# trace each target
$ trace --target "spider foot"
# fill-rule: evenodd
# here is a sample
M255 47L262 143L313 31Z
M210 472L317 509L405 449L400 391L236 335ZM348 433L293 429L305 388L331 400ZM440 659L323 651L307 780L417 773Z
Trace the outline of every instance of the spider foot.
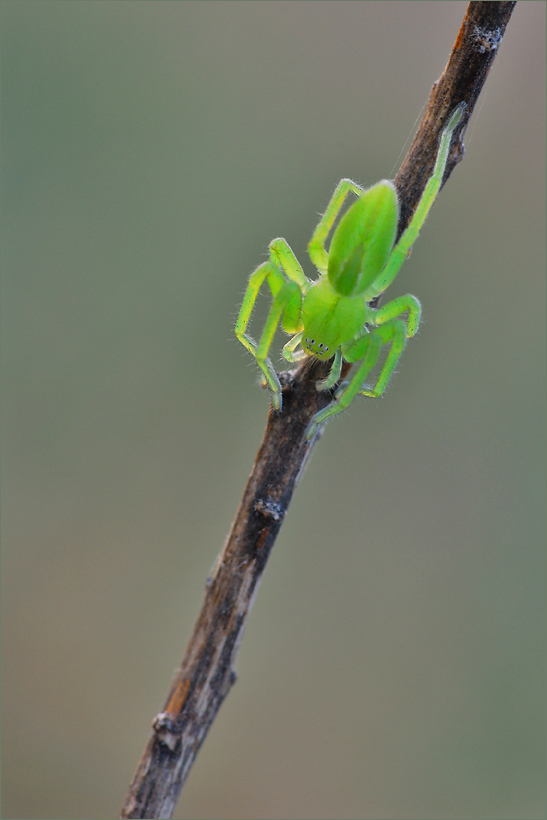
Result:
M272 407L275 410L280 411L282 407L282 399L281 390L276 389L274 390L271 385L268 381L265 376L262 376L260 380L261 386L264 389L268 389L270 392Z

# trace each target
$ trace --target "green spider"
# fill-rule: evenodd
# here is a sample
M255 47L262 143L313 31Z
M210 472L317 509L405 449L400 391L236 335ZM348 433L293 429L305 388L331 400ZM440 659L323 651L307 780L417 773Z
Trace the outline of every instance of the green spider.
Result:
M309 256L321 275L317 281L308 280L292 250L283 238L274 239L269 246L269 258L251 274L235 328L236 336L255 358L271 391L273 408L282 410L281 385L268 354L280 321L284 331L293 336L283 348L283 356L290 362L297 362L310 355L322 361L333 359L329 375L315 384L319 390L331 390L339 380L343 361L357 365L347 381L340 385L331 404L314 415L306 431L308 440L316 433L318 426L347 407L357 394L378 398L383 394L408 339L418 331L421 309L419 301L412 294L397 297L378 309L369 304L382 294L394 280L418 235L440 188L449 153L452 135L462 118L466 105L461 102L453 111L441 136L433 173L428 181L409 225L395 246L399 212L397 195L393 182L384 179L366 191L350 180L343 178L337 186L326 210L315 230L308 247ZM259 291L266 279L272 295L272 302L259 344L246 331ZM389 344L390 349L374 386L365 384L365 379L377 362L383 346ZM325 242L349 192L353 192L358 198L341 218L334 232L327 252Z

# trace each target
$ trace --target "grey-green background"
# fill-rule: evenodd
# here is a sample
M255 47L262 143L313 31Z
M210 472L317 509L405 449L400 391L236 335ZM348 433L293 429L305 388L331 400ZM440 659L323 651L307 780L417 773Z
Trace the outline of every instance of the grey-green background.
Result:
M265 258L268 240L285 235L311 276L305 245L338 179L348 175L366 185L395 173L431 87L444 66L467 5L461 2L4 2L2 7L3 133L3 816L14 818L114 818L197 616L207 575L225 538L262 434L268 407L253 361L234 338L233 326L249 272ZM237 664L238 678L199 755L178 807L178 818L535 818L544 817L544 300L545 4L522 1L518 5L466 136L466 157L445 188L391 294L414 292L424 304L424 326L408 347L387 395L378 402L360 400L328 426L293 500L249 621Z

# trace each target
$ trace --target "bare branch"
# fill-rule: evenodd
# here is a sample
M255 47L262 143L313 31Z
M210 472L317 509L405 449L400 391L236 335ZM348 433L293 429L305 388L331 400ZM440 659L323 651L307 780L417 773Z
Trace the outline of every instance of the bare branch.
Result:
M182 663L176 675L163 710L154 720L152 733L140 761L120 816L124 818L171 818L192 764L221 704L235 681L234 662L245 624L270 553L297 485L320 433L311 441L305 440L304 433L313 415L331 402L332 394L316 391L315 381L326 375L329 364L308 360L296 370L281 374L283 409L281 413L270 410L264 437L228 538L212 578L208 581L204 602ZM466 101L467 110L456 134L445 174L445 181L463 156L463 147L458 136L467 122L500 45L515 2L471 2L444 72L433 87L425 113L415 138L395 180L401 199L399 234L406 228L431 172L438 145L438 138L448 116L459 102Z
M471 115L499 48L516 2L470 2L447 64L439 80L433 85L423 118L408 152L394 181L401 200L401 211L398 233L399 237L408 225L433 168L440 133L453 109L463 100L468 107L456 135L464 129ZM446 166L443 185L463 156L463 147L455 138L451 155Z

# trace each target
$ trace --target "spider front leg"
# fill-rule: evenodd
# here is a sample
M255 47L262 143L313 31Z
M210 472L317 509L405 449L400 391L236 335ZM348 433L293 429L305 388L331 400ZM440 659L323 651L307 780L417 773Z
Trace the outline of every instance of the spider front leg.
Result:
M284 239L275 239L270 244L270 260L262 264L251 274L237 321L235 331L237 338L255 358L272 393L272 404L275 409L281 409L282 400L280 382L274 367L268 356L277 328L280 322L287 333L294 333L301 329L301 315L302 295L308 284L301 268L292 251ZM265 280L274 296L261 337L258 343L246 332L258 294ZM282 268L276 262L283 264Z
M302 349L298 351L296 349L302 340L303 331L300 331L283 346L282 353L283 357L289 362L294 363L301 361L307 356Z
M341 348L337 348L330 371L328 375L325 379L320 380L315 383L316 389L320 391L326 391L333 388L340 378L343 360Z
M343 384L338 392L335 401L327 407L315 414L307 428L305 434L307 439L311 439L315 434L319 425L323 423L329 418L339 413L349 405L362 386L366 377L377 361L383 343L381 336L374 331L356 342L359 346L359 354L364 358L349 382Z
M415 335L418 329L421 313L421 307L419 301L413 296L409 294L394 299L380 309L367 308L367 321L377 326L372 333L381 339L382 346L391 342L388 354L380 373L373 388L365 388L361 386L357 393L371 397L381 397L385 391L399 359L403 352L406 345L406 339ZM348 362L358 361L363 354L359 348L361 341L357 339L354 343L350 343L343 354ZM409 313L406 320L400 318L405 312Z
M394 319L401 317L404 313L408 313L406 324L407 329L406 334L407 338L413 337L416 333L418 329L421 316L421 305L417 298L409 294L395 298L379 308L373 308L367 305L366 317L365 321L374 326L384 325ZM350 347L354 342L349 342Z
M367 324L376 325L369 333L365 328L351 341L342 346L342 356L349 363L360 363L348 382L340 388L333 403L315 415L306 431L306 438L312 438L319 425L346 408L358 394L376 398L383 395L399 359L406 345L406 338L414 335L418 328L421 310L418 300L410 294L396 298L379 309L368 308L366 318ZM374 386L364 386L367 376L377 363L382 347L390 343L389 352ZM407 322L398 317L408 311Z
M336 400L326 408L314 415L311 422L306 431L306 438L311 439L316 432L319 425L323 423L329 418L341 412L348 407L357 394L361 394L373 397L380 397L385 390L395 367L404 349L406 342L407 331L405 321L398 319L375 328L367 335L362 337L348 347L344 357L351 363L362 360L349 381L343 384L336 395ZM391 342L389 353L375 386L371 389L364 385L367 376L377 363L382 347Z

